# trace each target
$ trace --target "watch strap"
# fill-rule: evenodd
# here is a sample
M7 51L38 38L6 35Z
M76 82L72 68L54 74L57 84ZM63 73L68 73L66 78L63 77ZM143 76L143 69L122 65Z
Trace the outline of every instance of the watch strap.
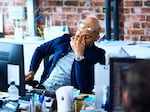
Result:
M75 56L75 60L78 61L80 61L84 59L84 56Z

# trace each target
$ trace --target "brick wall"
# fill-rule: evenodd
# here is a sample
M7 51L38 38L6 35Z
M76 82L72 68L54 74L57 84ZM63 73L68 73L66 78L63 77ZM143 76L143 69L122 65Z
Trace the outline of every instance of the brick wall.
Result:
M123 25L124 33L123 31L124 39L129 40L127 39L138 40L145 40L150 41L150 1L148 0L124 0L123 3L123 19L124 23Z
M46 2L44 1L39 4L42 4L42 9L41 9L43 13L42 13L44 17L49 16L47 17L51 16L52 18L52 24L55 25L65 25L69 26L71 34L74 34L76 31L79 20L87 16L88 15L96 15L99 19L101 22L101 23L103 26L101 31L104 32L105 12L104 14L103 9L105 5L105 4L104 0L94 0L91 2L87 2L84 0L66 0L68 1L62 0L57 1L55 0L50 0ZM41 19L38 24L40 24L43 29L44 23ZM38 0L35 2L39 1L41 0Z
M105 16L105 0L34 0L36 1L35 5L37 10L36 11L35 15L39 14L44 17L52 17L52 24L55 25L65 25L69 26L69 31L70 29L71 34L74 34L76 32L77 26L78 21L88 15L96 15L100 21L101 27L102 27L101 32L104 33L106 32L105 21L106 23ZM119 38L123 40L139 40L150 41L150 1L148 0L118 0L119 2ZM11 0L11 3L9 2L10 0L0 0L0 10L4 15L4 28L5 34L13 34L14 29L13 26L13 21L8 18L9 17L8 12L8 6L10 6L10 4L21 6L25 6L26 8L26 0ZM44 24L44 20L40 18L37 22L38 27L42 30L43 30ZM23 27L26 33L27 35L28 33L26 20L23 20ZM111 36L112 40L114 38L113 33L113 24L112 26L112 32ZM112 13L111 12L113 18L113 16L113 11ZM112 20L111 22L113 23L113 19Z

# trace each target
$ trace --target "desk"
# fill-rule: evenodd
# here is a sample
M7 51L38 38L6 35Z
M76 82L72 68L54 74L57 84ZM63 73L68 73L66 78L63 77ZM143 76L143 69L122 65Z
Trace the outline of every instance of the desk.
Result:
M141 42L125 41L102 41L104 42L96 43L97 46L106 50L106 55L109 54L113 54L111 55L115 54L119 56L119 51L122 47L130 56L136 56L136 58L150 58L150 51L149 53L150 49L150 42Z
M120 54L121 49L123 48L128 55L131 56L135 56L136 58L140 58L145 59L150 58L150 42L136 42L136 43L132 41L103 41L99 43L95 43L99 48L103 48L106 52L105 56L106 58L106 65L102 65L98 64L95 65L95 85L97 84L101 87L99 88L103 88L103 86L109 86L109 77L110 75L109 76L110 71L109 64L109 57L112 56L123 57L125 56L125 52L124 54ZM98 96L99 100L101 99L101 95ZM97 89L96 91L98 91Z
M57 107L53 104L53 102L55 98L55 93L51 91L48 91L44 90L45 91L44 96L42 103L42 105L40 105L40 101L42 101L38 99L41 98L43 91L43 90L39 89L33 89L31 93L26 93L26 96L21 96L18 101L19 102L14 101L13 103L12 101L10 102L9 103L8 94L7 92L0 92L1 95L0 100L4 102L1 102L6 105L6 103L9 108L9 104L10 105L10 109L14 109L12 108L14 107L18 107L18 106L15 106L19 104L19 111L20 112L33 112L35 111L30 111L35 108L37 108L34 106L38 106L38 107L42 106L42 110L45 110L42 112L49 112L51 109L51 112L55 112L55 110L53 110ZM1 109L0 107L0 112L3 110L6 110L7 108L4 108L4 105ZM8 111L11 112L13 111ZM6 111L2 111L4 112ZM14 108L15 109L17 108Z

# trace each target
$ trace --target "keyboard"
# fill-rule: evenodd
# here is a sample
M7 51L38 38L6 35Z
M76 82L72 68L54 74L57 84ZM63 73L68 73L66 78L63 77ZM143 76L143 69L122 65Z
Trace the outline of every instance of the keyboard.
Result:
M45 92L45 96L50 96L48 97L56 98L55 91L51 91L43 89L39 89L35 88L32 90L32 93L43 94L41 93Z

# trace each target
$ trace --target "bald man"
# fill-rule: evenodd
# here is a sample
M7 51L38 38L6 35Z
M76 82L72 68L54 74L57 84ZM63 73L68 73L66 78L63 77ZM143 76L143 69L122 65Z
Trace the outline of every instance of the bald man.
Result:
M79 89L81 93L91 93L93 88L94 88L94 66L96 63L105 64L105 51L102 49L95 46L93 43L99 39L99 35L100 27L98 19L94 17L88 17L79 22L79 25L76 34L73 36L66 34L53 40L47 42L37 47L33 55L30 66L29 72L26 76L25 80L27 81L31 81L33 80L40 63L43 58L48 57L43 73L41 77L40 84L41 85L46 89L55 91L56 90L60 87L70 85L75 87L73 88Z

